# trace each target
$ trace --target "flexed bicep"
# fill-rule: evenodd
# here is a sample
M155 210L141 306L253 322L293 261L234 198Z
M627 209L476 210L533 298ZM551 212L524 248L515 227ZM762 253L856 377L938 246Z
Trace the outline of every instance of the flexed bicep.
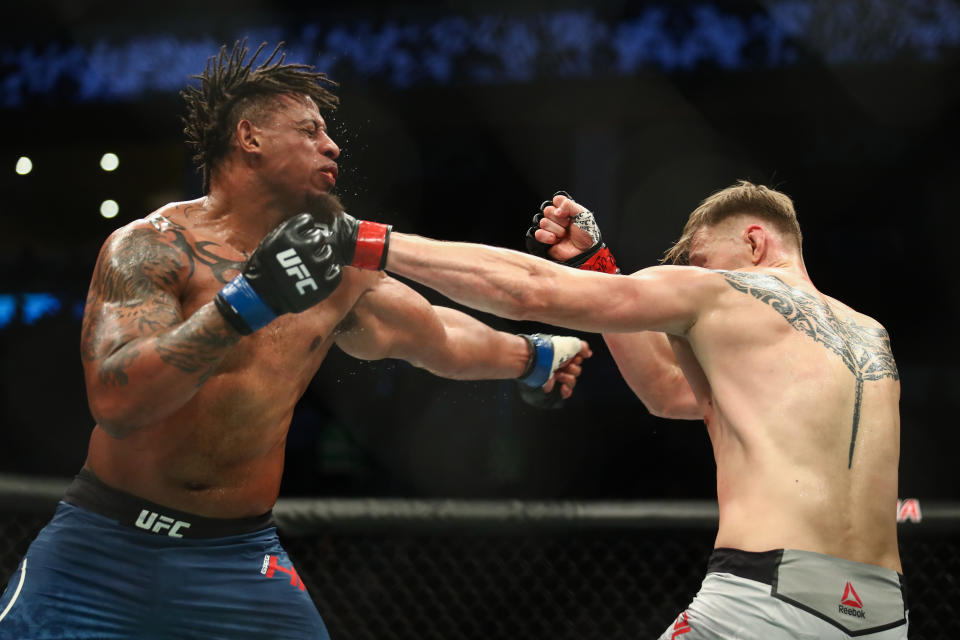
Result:
M239 334L228 326L211 301L186 318L180 302L180 295L195 265L174 239L140 220L114 233L105 244L97 261L87 298L81 336L81 354L91 412L100 426L118 438L166 416L184 405L215 369L225 354L239 339Z
M81 355L85 365L105 369L103 376L114 380L123 378L122 368L117 370L121 362L108 362L116 352L138 338L151 335L182 322L183 314L178 298L174 293L184 277L182 255L179 250L164 241L161 235L148 228L135 228L118 232L106 243L98 259L86 300L81 337ZM128 354L117 361L130 360Z

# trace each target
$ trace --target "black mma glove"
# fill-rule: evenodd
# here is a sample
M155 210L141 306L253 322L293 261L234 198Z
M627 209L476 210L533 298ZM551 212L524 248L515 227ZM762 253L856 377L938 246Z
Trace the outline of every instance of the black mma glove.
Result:
M302 312L326 298L335 290L341 279L341 267L329 243L329 231L317 224L310 214L302 213L280 224L265 237L247 261L242 272L223 287L214 299L216 307L239 333L246 336L266 325L281 314Z
M386 263L391 225L356 219L345 212L341 212L330 225L331 244L336 255L341 264L369 270L382 270Z
M561 385L557 383L550 392L546 392L541 388L533 388L521 383L517 385L519 394L522 400L526 403L539 409L553 410L562 408L565 400L561 395Z
M539 408L548 409L560 408L564 402L560 394L560 383L556 384L551 392L546 393L542 388L558 369L580 353L581 339L570 336L557 336L544 334L520 335L529 342L530 356L526 369L517 380L521 397L525 402Z
M592 213L585 209L572 219L571 223L576 225L589 234L593 241L593 245L580 254L560 263L569 266L585 270L598 271L614 274L620 272L608 247L603 243L601 234ZM546 207L552 205L552 199L541 204L540 212L534 216L531 227L527 231L525 239L526 248L529 253L557 262L550 257L548 252L552 245L546 244L535 239L535 231L540 228L540 222L544 217L543 212ZM571 196L563 191L558 191L553 196L560 195L572 200Z

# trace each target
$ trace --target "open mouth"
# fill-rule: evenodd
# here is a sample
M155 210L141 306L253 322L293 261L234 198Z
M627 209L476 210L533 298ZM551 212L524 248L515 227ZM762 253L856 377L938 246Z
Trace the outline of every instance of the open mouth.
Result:
M321 172L328 177L331 182L335 184L337 179L338 174L338 170L334 167L329 167L331 168L322 169Z

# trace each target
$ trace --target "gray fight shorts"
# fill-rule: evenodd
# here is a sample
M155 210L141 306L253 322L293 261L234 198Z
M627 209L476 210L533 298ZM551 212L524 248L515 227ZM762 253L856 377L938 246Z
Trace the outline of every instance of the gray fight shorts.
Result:
M660 636L660 640L836 640L852 638L871 640L907 640L908 614L902 576L891 570L816 553L789 549L757 552L721 548L714 550L709 560L707 575L692 603Z

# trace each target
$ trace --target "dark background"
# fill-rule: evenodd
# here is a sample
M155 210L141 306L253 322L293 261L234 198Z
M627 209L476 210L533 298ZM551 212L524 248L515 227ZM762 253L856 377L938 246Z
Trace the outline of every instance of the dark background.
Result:
M99 246L112 229L147 214L162 203L201 195L181 133L182 104L176 92L219 46L241 37L290 43L340 82L341 109L328 120L342 150L339 192L349 211L431 237L521 248L524 229L540 202L562 188L593 209L622 268L628 272L654 264L702 198L742 177L778 188L793 196L804 229L807 268L819 289L878 319L890 331L902 381L901 496L956 500L959 408L956 269L960 122L960 10L954 2L811 2L613 2L355 3L330 9L322 3L242 2L193 6L44 1L3 20L0 56L4 133L0 146L3 229L0 235L0 292L16 310L0 331L0 472L68 476L81 466L90 430L79 360L79 309ZM441 380L401 362L360 363L333 349L298 408L290 434L283 494L567 498L710 498L715 488L712 452L702 423L657 420L631 395L598 335L585 335L596 352L564 412L543 412L522 404L511 381L467 383ZM187 72L161 81L172 44L195 53ZM27 313L27 294L50 293L60 306L37 320ZM544 328L473 313L498 328L519 332ZM624 38L648 38L632 65L624 64ZM367 57L343 54L331 34L340 29ZM121 204L117 219L100 218L98 204L108 196ZM121 167L109 174L98 169L105 151L118 153ZM19 177L12 169L21 154L33 158L34 171ZM89 86L89 68L124 76ZM427 71L440 54L447 55L448 74ZM96 66L101 59L121 60L119 67ZM450 303L418 287L431 301Z

